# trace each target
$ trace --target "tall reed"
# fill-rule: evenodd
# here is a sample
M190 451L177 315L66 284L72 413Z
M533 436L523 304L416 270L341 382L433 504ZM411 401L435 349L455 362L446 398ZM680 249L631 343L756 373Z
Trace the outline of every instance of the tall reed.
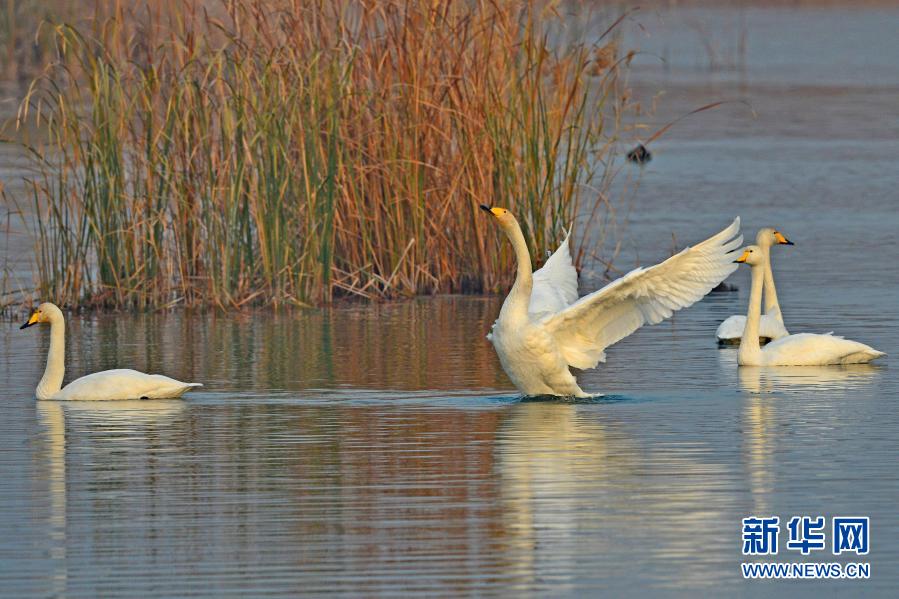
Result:
M610 37L568 41L554 33L566 24L547 3L501 0L413 2L394 0L273 1L227 0L220 4L156 2L98 17L85 26L56 25L53 30L58 58L34 84L20 111L20 119L38 121L50 137L35 151L40 173L30 184L30 200L36 205L40 295L69 303L143 308L180 304L237 307L250 304L321 303L343 295L379 298L425 293L499 290L510 283L512 255L477 208L480 203L508 206L518 214L533 256L538 261L576 218L600 218L608 206L609 169L624 102L620 95L622 60L608 60L615 46Z

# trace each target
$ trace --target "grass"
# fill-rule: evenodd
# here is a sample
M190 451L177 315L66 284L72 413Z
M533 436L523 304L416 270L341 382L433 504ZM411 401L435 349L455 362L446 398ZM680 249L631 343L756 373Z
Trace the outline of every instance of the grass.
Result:
M626 104L614 29L600 39L558 34L566 25L554 4L506 0L411 2L384 0L319 2L229 0L219 4L156 2L131 8L116 5L77 26L59 23L50 27L56 58L32 85L20 109L19 123L37 124L47 137L31 146L38 175L29 180L28 196L8 200L34 204L38 294L64 304L145 309L178 305L235 308L250 305L318 304L346 295L374 299L447 292L494 292L508 286L514 273L511 253L477 208L480 203L506 206L517 213L536 262L559 241L566 227L578 219L581 230L608 216L615 141Z

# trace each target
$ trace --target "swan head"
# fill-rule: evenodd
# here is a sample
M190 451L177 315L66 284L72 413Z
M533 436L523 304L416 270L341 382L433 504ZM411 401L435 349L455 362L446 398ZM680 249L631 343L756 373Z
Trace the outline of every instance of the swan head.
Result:
M736 263L744 263L753 266L764 265L764 253L761 247L755 245L751 245L746 247L740 257L733 261Z
M46 302L39 305L31 314L27 322L19 328L24 329L36 324L43 323L50 323L63 318L63 313L54 303Z
M480 208L494 217L497 222L504 231L509 231L518 226L517 221L512 213L508 209L497 207L489 207L485 205L480 205Z
M768 248L774 245L794 245L794 243L786 238L780 231L770 227L759 229L756 239L756 245L757 245L763 248Z

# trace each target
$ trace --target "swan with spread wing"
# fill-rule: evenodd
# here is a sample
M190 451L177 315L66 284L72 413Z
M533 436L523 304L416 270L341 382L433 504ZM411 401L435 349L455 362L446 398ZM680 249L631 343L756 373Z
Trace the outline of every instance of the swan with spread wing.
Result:
M579 386L570 368L589 369L606 360L605 349L646 324L655 324L701 299L736 269L731 252L742 245L738 218L724 230L694 247L689 247L661 263L647 268L638 268L591 294L578 298L577 273L572 263L567 237L540 270L533 272L526 242L516 218L506 209L481 205L482 209L490 214L510 240L517 258L517 276L488 338L494 345L504 370L518 389L527 396L545 395L589 397Z

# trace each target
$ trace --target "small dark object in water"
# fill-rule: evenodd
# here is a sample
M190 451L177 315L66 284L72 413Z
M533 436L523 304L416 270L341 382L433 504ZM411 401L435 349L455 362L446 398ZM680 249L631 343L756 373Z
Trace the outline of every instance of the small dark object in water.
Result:
M626 155L627 160L637 164L642 165L648 162L652 159L652 155L643 144L638 144L635 148L629 151Z
M735 285L730 285L725 282L721 282L709 292L711 293L734 292L738 291L738 287Z

